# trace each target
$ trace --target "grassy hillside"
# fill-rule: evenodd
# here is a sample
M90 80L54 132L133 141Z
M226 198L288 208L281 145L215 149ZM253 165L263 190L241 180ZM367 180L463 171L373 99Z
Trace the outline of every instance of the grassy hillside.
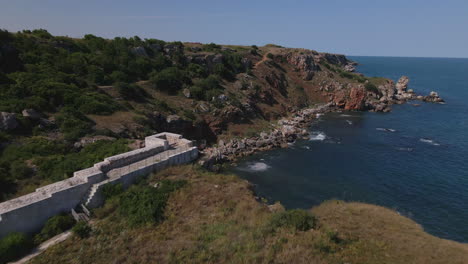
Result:
M329 201L308 211L294 210L286 211L278 204L270 206L258 201L252 192L249 183L234 176L214 174L199 170L191 166L184 166L169 169L152 176L141 186L153 185L161 180L184 181L184 185L170 195L161 220L150 221L145 224L135 226L121 210L116 198L109 199L104 207L95 211L97 218L92 234L87 238L74 237L51 248L33 260L33 263L467 263L468 245L437 238L425 233L418 224L392 210L377 206L359 203L350 203L339 201Z

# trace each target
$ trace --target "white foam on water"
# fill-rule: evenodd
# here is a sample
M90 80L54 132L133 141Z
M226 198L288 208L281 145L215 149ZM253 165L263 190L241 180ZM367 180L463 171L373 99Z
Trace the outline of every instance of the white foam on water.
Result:
M348 120L345 121L350 125L354 124L353 123L352 121Z
M426 143L434 146L439 146L440 144L431 139L425 138L420 138L420 142Z
M304 146L301 148L308 149L309 151L310 147L308 146Z
M323 114L319 113L317 113L316 116L316 118L320 118Z
M387 128L376 128L376 130L381 131L392 132L396 132L396 130L395 129Z
M344 114L339 115L342 117L352 117L352 115Z
M326 134L322 132L312 132L310 136L309 140L314 141L322 141L326 139Z
M247 170L250 171L256 172L261 171L265 171L272 167L263 162L254 162L256 163L252 163L247 166Z

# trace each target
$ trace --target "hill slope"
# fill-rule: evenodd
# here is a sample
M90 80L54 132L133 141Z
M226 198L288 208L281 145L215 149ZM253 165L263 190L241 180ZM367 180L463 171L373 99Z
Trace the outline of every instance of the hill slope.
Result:
M81 239L75 237L55 246L33 260L33 263L467 263L468 245L437 238L425 233L419 225L394 211L379 206L357 203L348 203L340 201L329 201L311 210L316 219L313 227L297 223L299 216L278 223L277 218L285 213L279 204L271 206L258 202L250 189L249 183L231 175L223 175L204 172L190 166L183 166L166 170L151 177L149 181L150 186L163 179L178 180L186 180L187 184L171 195L165 213L165 219L159 224L153 224L130 228L127 220L119 214L119 206L113 201L108 202L105 207L96 211L98 218L93 234L89 238Z

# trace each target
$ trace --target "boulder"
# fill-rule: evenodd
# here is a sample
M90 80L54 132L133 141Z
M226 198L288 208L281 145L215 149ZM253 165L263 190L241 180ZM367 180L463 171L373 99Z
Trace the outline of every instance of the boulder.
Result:
M183 94L186 98L190 98L191 96L190 90L186 88L185 89L184 88L182 92Z
M169 115L168 117L167 115L166 122L170 124L170 123L174 123L182 119L177 115Z
M39 112L33 109L24 109L22 112L23 117L26 117L33 120L39 120L42 116Z
M0 112L0 130L6 131L8 130L12 130L18 127L19 125L19 123L14 113Z

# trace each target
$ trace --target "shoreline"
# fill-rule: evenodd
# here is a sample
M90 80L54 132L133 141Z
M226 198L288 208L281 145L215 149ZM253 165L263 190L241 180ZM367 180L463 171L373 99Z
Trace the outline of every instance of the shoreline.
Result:
M319 115L330 112L339 111L332 103L329 103L310 108L307 108L297 111L292 117L279 119L276 124L272 124L275 128L269 132L262 131L258 135L251 137L239 139L232 139L227 142L220 140L216 146L210 147L199 152L202 156L198 163L207 169L213 171L218 171L221 169L219 164L227 162L234 162L239 159L253 154L258 152L281 148L287 148L289 144L295 142L298 138L307 138L310 134L307 128Z

